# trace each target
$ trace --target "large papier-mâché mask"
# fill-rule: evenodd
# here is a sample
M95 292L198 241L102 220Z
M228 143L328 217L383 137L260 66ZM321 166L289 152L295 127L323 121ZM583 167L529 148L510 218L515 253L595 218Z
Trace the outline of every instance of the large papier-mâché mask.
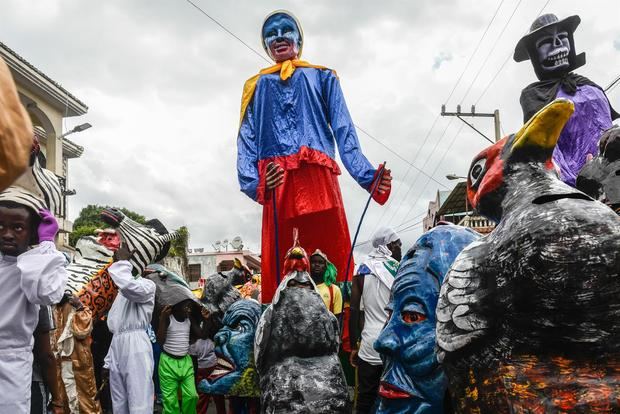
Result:
M569 56L571 49L571 39L567 31L563 31L556 27L549 27L541 32L540 36L535 41L535 45L539 64L541 69L546 72L562 72L567 70L569 66Z
M295 18L283 12L273 14L266 19L262 29L262 37L265 49L269 55L274 61L279 62L299 57L302 45L302 35Z
M231 305L226 312L222 321L223 326L215 336L215 351L217 358L217 365L208 378L200 383L198 388L202 393L211 394L231 395L243 397L257 397L261 395L258 383L258 376L255 366L253 349L255 333L261 312L260 304L252 300L239 300Z
M446 378L437 361L435 350L435 335L436 320L435 313L441 284L453 261L464 247L479 238L478 234L468 228L452 225L441 225L432 229L420 237L401 262L391 293L392 298L388 305L391 315L387 323L374 345L375 349L380 352L384 365L384 369L379 390L380 402L378 413L443 413L443 402L447 384Z

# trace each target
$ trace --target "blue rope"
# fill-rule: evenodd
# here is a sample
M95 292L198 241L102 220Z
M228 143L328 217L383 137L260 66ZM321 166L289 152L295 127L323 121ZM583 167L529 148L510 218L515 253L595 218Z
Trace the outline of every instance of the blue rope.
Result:
M356 244L357 240L361 227L363 221L371 200L378 186L382 179L385 169L386 161L382 165L379 170L378 177L376 181L372 187L364 209L358 224L355 235L353 240L348 258L346 270L344 283L348 283L348 276L354 249Z

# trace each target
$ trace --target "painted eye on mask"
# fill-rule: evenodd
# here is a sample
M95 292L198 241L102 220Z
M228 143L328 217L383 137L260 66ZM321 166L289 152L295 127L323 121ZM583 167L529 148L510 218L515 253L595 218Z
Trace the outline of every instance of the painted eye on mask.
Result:
M413 311L409 311L403 310L401 313L401 317L404 322L408 324L418 323L423 321L426 320L426 315L423 314L418 312Z
M472 166L470 170L469 177L472 187L477 186L483 175L484 170L486 165L486 158L481 158L475 162Z

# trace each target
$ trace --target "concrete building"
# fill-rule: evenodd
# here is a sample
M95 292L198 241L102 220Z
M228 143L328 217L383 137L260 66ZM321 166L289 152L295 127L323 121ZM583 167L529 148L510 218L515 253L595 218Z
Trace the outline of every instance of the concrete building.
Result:
M234 259L238 259L254 273L260 273L261 269L261 264L260 257L256 254L248 250L218 251L206 251L202 248L196 248L192 249L188 249L188 256L189 270L188 281L193 290L201 284L200 280L205 278L210 275L219 272L223 272L231 270L233 266Z
M69 160L79 158L83 152L83 147L62 136L63 118L81 116L87 113L88 107L82 102L59 84L4 44L0 43L0 55L8 65L18 90L19 96L31 119L44 156L42 165L59 177L65 196L73 193L68 190ZM66 199L65 200L63 212L58 219L61 233L59 239L60 248L68 248L68 232L72 232L72 223L67 220Z
M447 197L451 191L441 191L437 190L435 199L430 201L428 206L427 215L423 219L423 233L429 230L435 226L439 220L438 211Z
M440 221L445 221L471 228L482 234L490 233L494 229L495 225L493 222L481 216L475 215L472 208L468 202L466 192L466 182L459 182L452 191L438 191L436 199L430 202L427 214L423 221L424 225L424 231L428 231Z

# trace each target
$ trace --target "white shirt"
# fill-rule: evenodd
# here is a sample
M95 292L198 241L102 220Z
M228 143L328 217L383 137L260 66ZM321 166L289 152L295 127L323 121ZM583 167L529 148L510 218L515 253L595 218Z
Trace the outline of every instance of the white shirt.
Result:
M32 348L34 342L33 333L38 323L39 311L39 305L48 305L59 302L62 298L68 275L65 269L66 259L64 255L56 250L54 243L50 241L44 241L38 246L16 257L0 255L0 350L20 348Z
M211 368L217 364L217 358L214 351L214 342L209 339L199 339L189 346L189 353L197 357L197 362L198 368Z
M165 352L174 356L181 357L189 354L189 344L191 323L189 318L187 316L184 321L180 322L172 315L169 315L170 320L167 331L166 338L163 348Z
M389 302L391 290L375 275L371 273L364 276L364 282L362 298L362 308L364 312L364 327L361 336L361 342L358 356L366 362L372 365L381 365L382 361L379 354L373 346L385 324L389 316L385 308Z
M156 288L155 283L148 279L140 277L136 278L132 277L132 271L133 267L129 261L122 260L114 263L107 269L112 279L119 288L119 292L108 314L107 324L110 331L114 334L135 330L143 330L145 333L151 321L154 305Z

